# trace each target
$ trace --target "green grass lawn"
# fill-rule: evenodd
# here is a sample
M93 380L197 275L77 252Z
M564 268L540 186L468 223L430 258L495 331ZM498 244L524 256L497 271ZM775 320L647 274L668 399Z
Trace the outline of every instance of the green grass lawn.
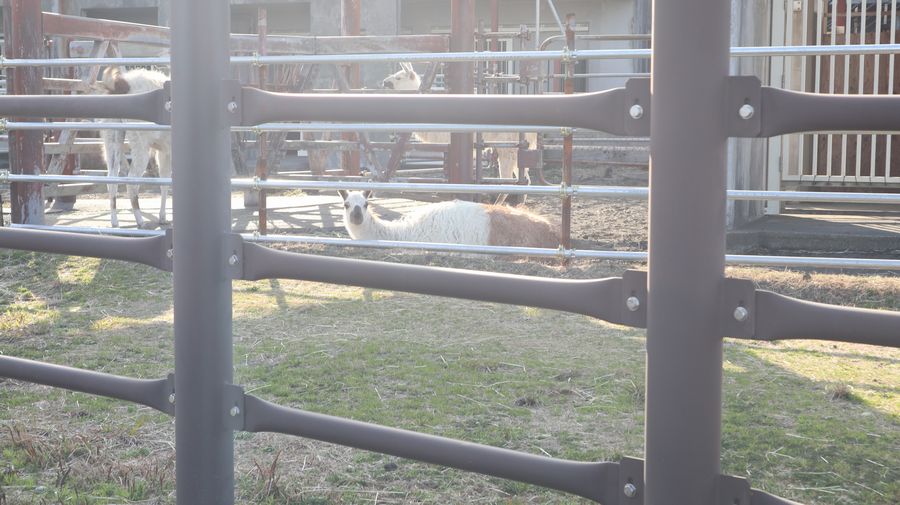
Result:
M643 454L644 332L559 312L292 281L235 282L234 291L235 380L255 396L293 407L545 455L590 461ZM725 350L722 472L750 478L755 487L808 504L897 504L900 499L900 350L855 345L812 342L758 342L727 340ZM43 504L174 503L174 427L172 419L149 408L0 378L0 504ZM0 353L135 377L160 378L173 371L170 274L117 262L4 251L0 253ZM288 436L235 433L237 502L272 504L401 503L583 503L580 499L530 486ZM833 275L741 269L730 272L781 292L808 299L898 310L899 279L869 275ZM453 263L552 275L570 275L554 266L459 258ZM417 255L409 259L422 263L435 258Z

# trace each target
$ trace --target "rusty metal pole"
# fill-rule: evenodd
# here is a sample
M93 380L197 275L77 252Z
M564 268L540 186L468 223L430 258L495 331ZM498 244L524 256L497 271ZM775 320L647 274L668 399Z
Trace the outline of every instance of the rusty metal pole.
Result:
M29 0L7 0L8 11L10 22L5 41L7 58L37 59L43 56L42 12L40 2ZM43 168L43 133L39 131L11 131L9 135L9 153L11 172L15 174L39 175ZM21 224L44 224L44 206L41 183L13 183L10 188L11 196L11 222ZM39 66L26 68L9 68L9 94L43 94L43 71Z
M361 32L361 0L342 0L341 7L341 36L359 36ZM345 175L359 175L360 171L360 152L357 148L356 150L342 152L342 168ZM352 64L347 66L347 78L352 90L360 88L360 69L358 64ZM350 132L342 133L342 139L348 141L358 141L357 134Z
M462 183L467 184L473 182L473 159L474 133L452 133L447 162L447 175L450 183ZM475 17L474 0L451 0L451 29L450 52L460 51L466 52L474 50ZM447 63L447 71L449 92L455 94L472 94L474 85L474 67L472 62Z
M70 196L57 196L54 200L53 208L57 209L69 211L73 209L77 198L74 194ZM78 156L74 154L68 154L65 159L65 163L62 173L64 175L75 175L78 161ZM67 58L71 57L70 45L71 39L67 38L60 38L62 57ZM59 14L66 14L71 11L70 0L59 0ZM70 67L65 70L67 78L75 79L75 67Z
M268 173L267 144L269 135L265 132L260 132L257 137L257 161L255 175L262 180L267 179ZM258 10L258 53L261 55L267 55L267 9L259 6ZM257 227L258 233L263 235L267 234L267 212L266 193L265 189L260 188L258 194L258 222ZM259 89L266 89L266 85L268 74L268 67L264 65L260 65L258 69Z
M567 129L563 139L562 180L564 186L568 187L572 185L573 145L573 134L571 129ZM562 204L561 234L560 243L566 249L571 249L571 231L572 197L567 195L563 197ZM574 84L575 62L571 59L566 59L565 64L564 93L569 95L574 93ZM575 50L575 34L574 30L575 14L567 14L566 19L565 31L566 39L566 47L570 50Z
M729 66L730 3L717 0L655 0L653 4L651 151L650 184L649 289L648 303L645 468L646 490L644 505L714 505L720 470L722 365L722 338L718 305L724 274L726 211L726 116L722 108L726 103ZM632 107L632 116L642 111Z

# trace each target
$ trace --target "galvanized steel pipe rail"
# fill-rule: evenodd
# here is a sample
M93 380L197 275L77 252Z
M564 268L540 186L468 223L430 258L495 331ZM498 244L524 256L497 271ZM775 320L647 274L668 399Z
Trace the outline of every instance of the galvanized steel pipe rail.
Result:
M536 51L488 51L466 52L361 54L245 56L232 56L229 61L234 65L313 64L424 62L447 62L516 61L541 59L548 60L574 59L579 60L608 59L645 59L651 57L651 49L615 49L589 50ZM867 44L863 45L822 46L774 46L732 47L730 53L732 57L809 56L824 55L868 55L900 53L900 44ZM0 68L10 68L40 66L49 68L62 67L102 65L147 66L166 66L172 62L168 57L71 58L41 59L13 59L0 57Z

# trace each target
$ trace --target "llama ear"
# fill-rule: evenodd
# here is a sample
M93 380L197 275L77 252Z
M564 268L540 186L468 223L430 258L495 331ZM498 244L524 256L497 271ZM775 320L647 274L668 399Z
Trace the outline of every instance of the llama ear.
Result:
M410 77L414 75L415 71L411 63L407 62L401 62L400 65L402 69L406 71L406 72Z
M364 196L367 200L370 199L373 194L373 191L371 190L365 190L363 193Z
M344 190L338 190L339 193L343 200L346 200L348 196L348 192Z

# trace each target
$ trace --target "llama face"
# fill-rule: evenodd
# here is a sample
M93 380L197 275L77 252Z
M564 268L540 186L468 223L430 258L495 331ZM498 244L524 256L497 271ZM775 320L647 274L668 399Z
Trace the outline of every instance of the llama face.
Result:
M382 87L387 89L402 90L418 90L421 83L420 79L417 73L413 70L411 66L405 65L403 69L385 78L382 82Z
M367 206L368 208L368 199L371 195L371 191L340 191L343 198L345 223L349 223L356 226L362 225L368 215Z

